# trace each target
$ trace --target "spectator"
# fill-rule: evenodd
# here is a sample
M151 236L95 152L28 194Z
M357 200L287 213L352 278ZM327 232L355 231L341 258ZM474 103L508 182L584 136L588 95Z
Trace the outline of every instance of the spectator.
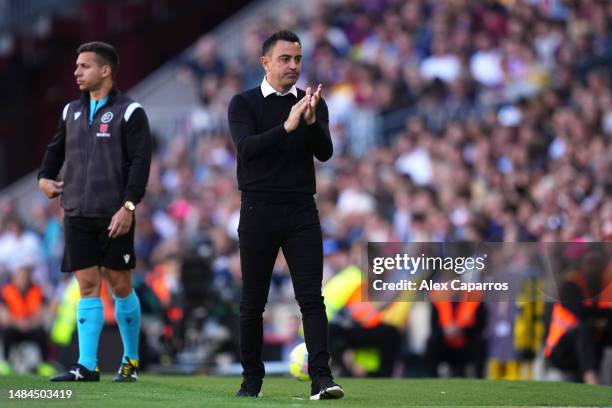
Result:
M48 362L49 357L47 335L44 327L45 303L45 297L41 287L32 282L31 276L32 266L23 264L15 269L11 281L2 287L0 299L0 326L3 332L4 355L7 361L10 361L11 351L17 346L25 341L31 341L35 343L41 354L42 360L36 369L40 375L48 375L53 373L54 369ZM5 373L10 370L4 362L4 366L0 370Z

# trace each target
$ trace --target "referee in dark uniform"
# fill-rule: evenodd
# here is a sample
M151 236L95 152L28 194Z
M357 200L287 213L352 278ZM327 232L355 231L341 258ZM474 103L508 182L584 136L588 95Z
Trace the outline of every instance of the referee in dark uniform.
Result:
M62 272L75 272L79 285L81 298L77 308L77 326L79 349L79 360L68 372L54 377L51 381L99 381L97 362L98 341L104 323L102 302L100 295L103 272L108 279L115 301L115 315L122 339L124 351L119 371L114 380L118 382L136 381L139 362L138 348L141 314L139 300L132 288L131 271L135 265L134 242L134 211L145 192L151 161L151 141L147 116L140 105L118 91L113 82L119 63L115 48L103 42L92 42L79 46L74 75L82 96L64 107L56 131L45 153L39 175L39 187L48 198L61 197L61 204L64 209L65 250L62 265ZM63 165L63 181L56 180Z
M233 97L228 108L228 121L238 157L237 177L242 196L239 227L238 227L243 288L240 309L240 344L243 381L237 396L259 396L265 371L261 356L263 340L262 314L267 300L273 266L281 248L289 266L295 293L302 314L311 382L311 399L335 399L344 396L342 388L334 382L329 368L328 325L321 291L323 258L321 229L315 201L315 174L313 156L323 162L331 158L333 150L328 123L328 109L321 95L321 84L314 93L309 87L304 91L295 87L301 68L301 42L293 32L279 31L263 42L261 62L266 74L261 85Z

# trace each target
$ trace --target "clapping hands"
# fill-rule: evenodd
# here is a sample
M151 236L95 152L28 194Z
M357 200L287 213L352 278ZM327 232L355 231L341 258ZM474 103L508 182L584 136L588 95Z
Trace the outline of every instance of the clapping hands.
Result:
M320 83L313 95L311 87L306 87L306 96L308 99L305 110L304 111L303 116L307 124L310 125L314 123L316 119L315 110L316 112L316 107L319 101L321 96L322 86Z
M300 118L303 116L304 120L308 125L312 125L316 120L316 116L315 114L316 108L321 96L322 86L320 83L313 95L311 86L306 88L306 95L293 106L287 119L284 124L285 130L289 133L295 130L299 125Z

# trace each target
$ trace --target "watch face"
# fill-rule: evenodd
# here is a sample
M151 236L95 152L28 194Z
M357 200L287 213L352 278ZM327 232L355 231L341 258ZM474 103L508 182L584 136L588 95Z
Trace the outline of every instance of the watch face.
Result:
M129 211L134 211L135 209L135 205L131 202L127 202L126 201L125 206Z

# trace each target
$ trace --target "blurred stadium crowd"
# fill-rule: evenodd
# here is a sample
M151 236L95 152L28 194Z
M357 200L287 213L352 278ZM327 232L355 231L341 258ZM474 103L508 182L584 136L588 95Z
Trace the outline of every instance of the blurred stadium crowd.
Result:
M227 103L236 92L259 85L264 75L259 63L262 40L276 28L293 30L301 37L304 59L300 87L322 83L330 114L334 157L323 165L317 164L317 200L324 237L325 281L360 259L359 244L370 241L538 241L543 242L608 241L612 239L612 94L610 85L612 54L612 3L605 1L520 0L480 1L455 0L345 0L337 2L313 1L307 16L290 9L280 11L277 17L262 18L245 30L240 59L222 60L214 36L200 38L192 60L178 59L176 81L187 81L199 89L200 102L170 134L159 135L146 197L136 210L137 284L148 323L143 325L151 363L194 361L220 366L236 360L236 320L240 281L237 233L240 199L235 180L236 159L227 128ZM40 198L27 218L20 220L11 201L0 204L0 284L9 284L20 269L27 269L44 294L36 324L53 337L72 281L58 270L62 253L61 208ZM287 268L281 254L274 271L265 328L269 354L282 359L299 339L299 319ZM424 375L424 346L431 321L415 312L396 325L401 337L397 360L405 362L405 369L394 367L394 375ZM544 334L541 330L530 358L541 350ZM346 372L362 373L358 367L345 366ZM426 336L418 347L410 339ZM12 319L5 317L0 323L6 328ZM479 330L486 342L485 322Z

